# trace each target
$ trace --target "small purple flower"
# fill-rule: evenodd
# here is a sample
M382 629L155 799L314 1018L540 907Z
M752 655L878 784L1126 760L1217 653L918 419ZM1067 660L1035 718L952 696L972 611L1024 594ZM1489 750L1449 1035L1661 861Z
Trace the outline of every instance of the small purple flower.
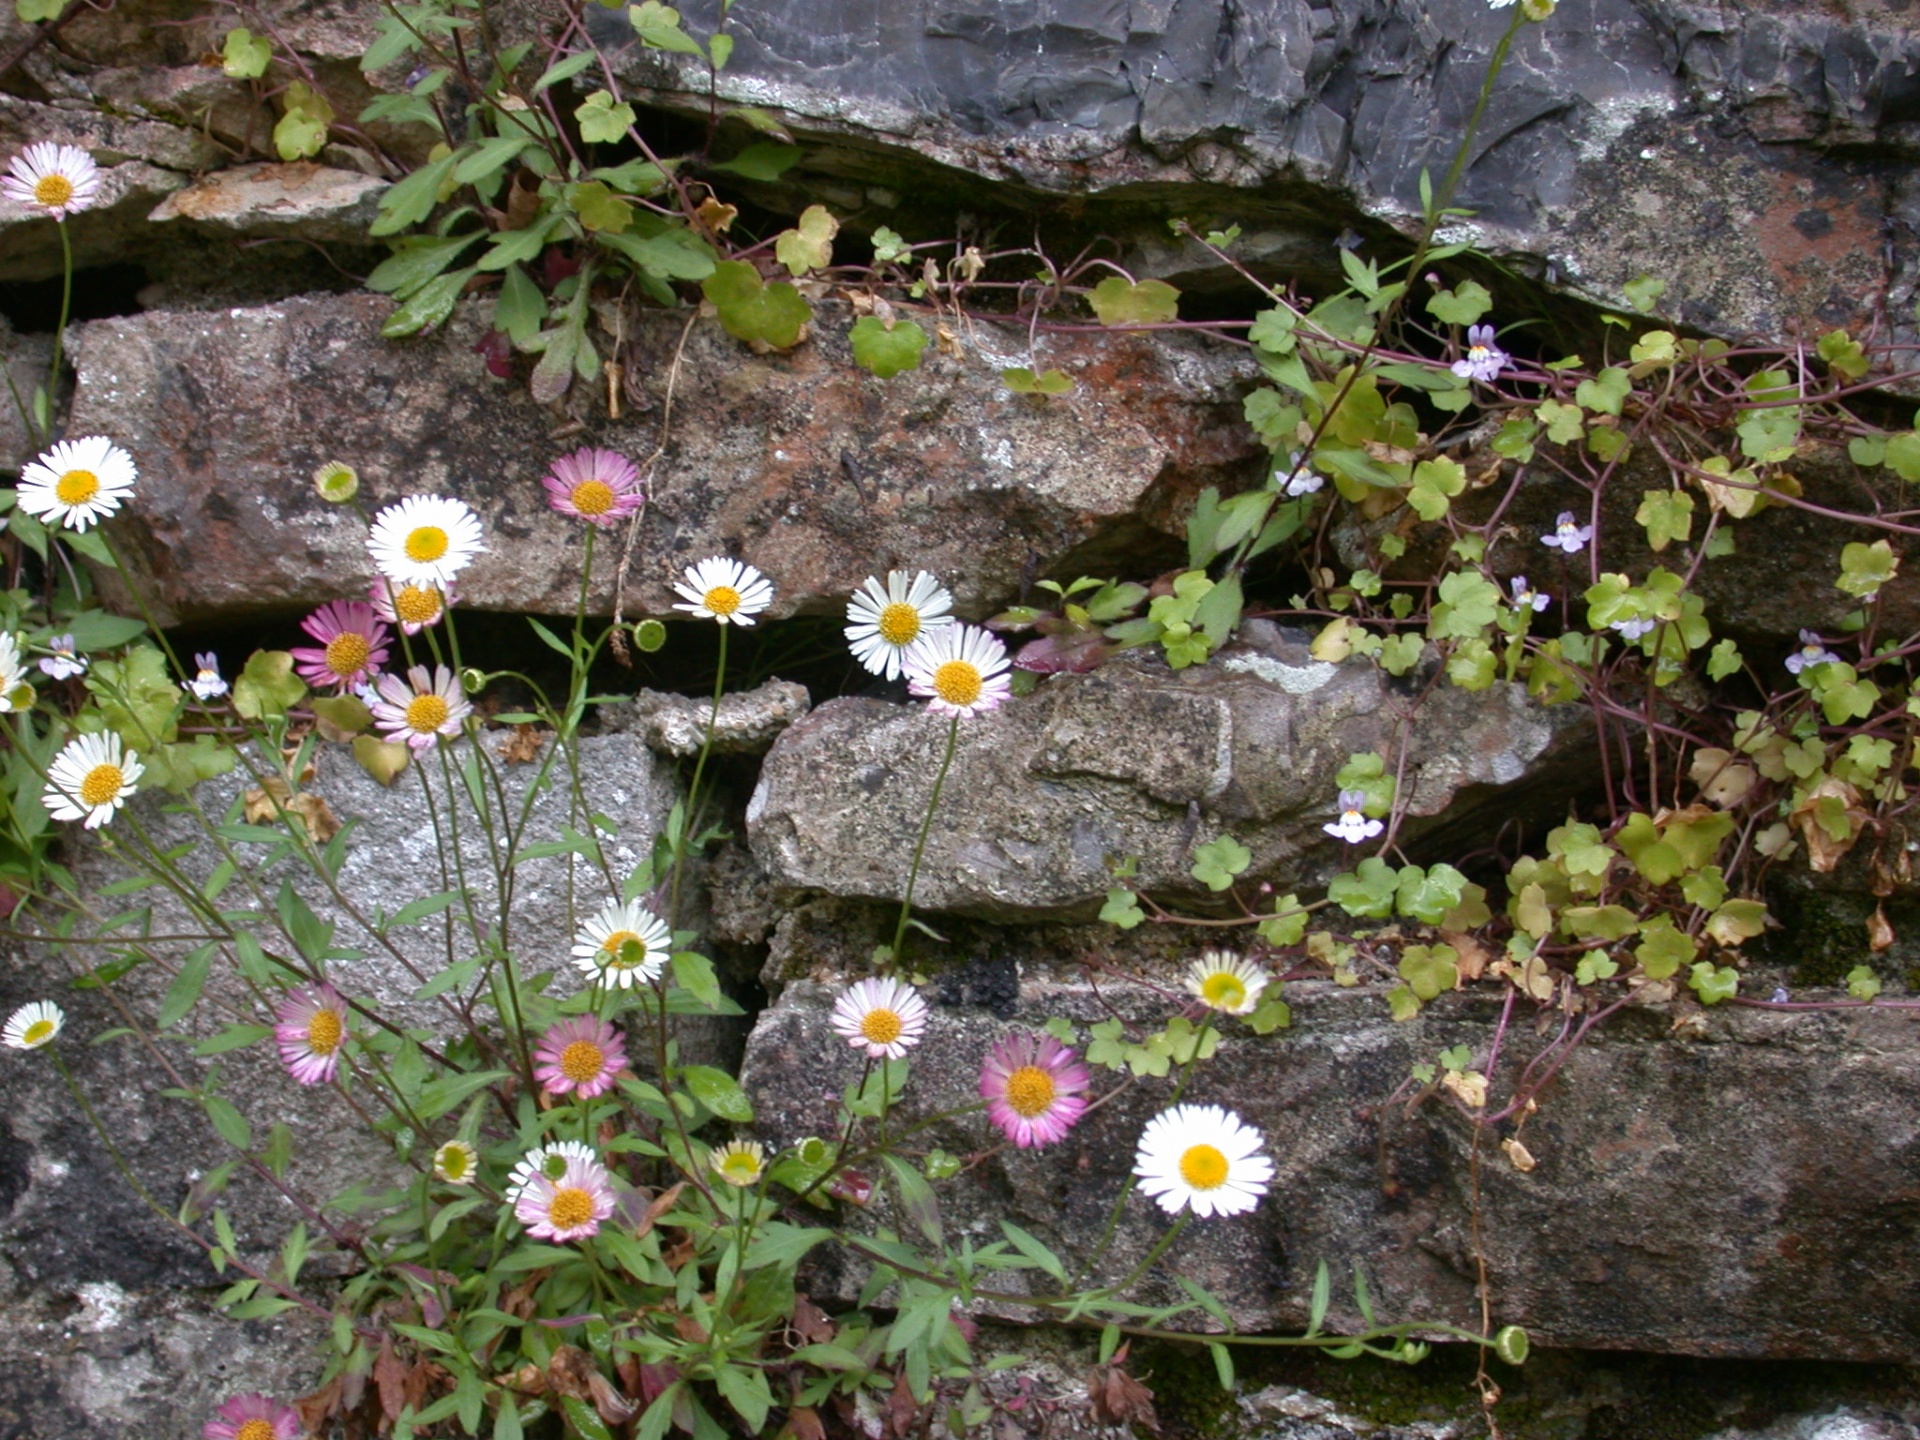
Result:
M1824 647L1815 633L1802 628L1798 633L1802 648L1787 658L1785 664L1789 672L1797 676L1809 668L1817 665L1829 663L1841 663L1838 655Z
M303 1085L329 1083L335 1075L343 1045L348 1036L348 1010L344 998L328 983L293 988L276 1011L275 1039L283 1062L294 1080Z
M1551 602L1551 596L1545 592L1538 592L1530 589L1526 575L1515 575L1510 582L1512 602L1516 609L1531 610L1534 614L1543 611Z
M1468 337L1469 344L1466 355L1452 364L1451 369L1456 376L1490 384L1510 362L1511 357L1494 343L1495 329L1490 325L1474 325L1469 328Z
M88 661L76 652L74 634L69 634L53 637L48 643L51 655L38 661L38 668L55 680L61 680L84 673L88 667Z
M1541 541L1549 547L1561 550L1570 555L1580 552L1592 538L1593 532L1592 527L1577 525L1573 511L1563 511L1557 518L1554 532L1541 536Z
M1296 450L1285 459L1286 477L1281 487L1282 494L1287 498L1297 498L1317 492L1323 488L1324 478L1310 469L1303 453ZM1279 473L1281 467L1277 464L1274 472Z
M194 655L197 672L195 678L189 682L188 687L199 701L205 703L229 694L229 686L220 673L217 653L207 652Z
M1629 619L1612 622L1609 628L1613 630L1629 641L1637 641L1653 630L1658 622L1652 619Z
M1385 828L1382 821L1364 816L1366 793L1361 790L1343 790L1338 797L1342 815L1338 821L1325 824L1323 828L1325 832L1350 844L1357 844L1380 835Z

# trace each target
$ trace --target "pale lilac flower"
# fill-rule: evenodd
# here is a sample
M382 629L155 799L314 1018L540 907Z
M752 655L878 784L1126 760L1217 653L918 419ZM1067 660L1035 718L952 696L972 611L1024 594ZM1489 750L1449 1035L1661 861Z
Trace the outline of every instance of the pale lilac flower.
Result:
M300 1085L326 1084L334 1078L343 1045L348 1036L348 1009L344 998L328 983L294 987L276 1011L275 1037L283 1064Z
M229 686L220 673L217 655L214 651L194 655L197 672L195 678L189 682L188 687L199 701L205 703L229 694Z
M547 1031L534 1051L535 1077L547 1092L555 1094L573 1093L577 1099L591 1099L611 1089L618 1074L627 1067L628 1061L620 1031L602 1018L590 1015L565 1018Z
M1469 345L1466 355L1452 364L1451 371L1457 376L1490 384L1510 362L1511 357L1495 344L1495 328L1491 325L1474 325L1469 327L1468 336Z
M315 688L332 687L336 693L348 693L375 677L388 658L391 635L368 602L335 600L328 602L301 621L301 629L321 644L291 649L297 675Z
M88 660L76 652L74 635L70 633L49 639L48 647L52 653L38 661L38 668L53 679L61 680L85 673L88 667Z
M992 711L1011 695L1010 665L1003 642L980 627L960 624L927 634L910 647L903 661L910 694L929 699L929 711L957 716Z
M453 673L444 665L436 665L430 675L426 666L411 666L405 681L391 674L381 676L378 683L379 700L371 706L374 722L389 741L403 741L416 751L433 747L441 737L456 738L472 708Z
M1653 619L1626 619L1612 622L1609 627L1628 641L1637 641L1656 628L1657 621Z
M1038 1148L1063 1139L1089 1107L1085 1095L1092 1078L1073 1050L1046 1035L1018 1032L1002 1038L989 1050L979 1078L979 1091L987 1103L987 1116L1017 1148Z
M623 454L594 447L585 447L553 461L542 481L554 511L605 529L631 516L646 503L637 467Z
M204 1423L202 1440L298 1440L306 1431L293 1407L256 1392L231 1398L217 1407L214 1419Z
M1565 511L1558 515L1554 531L1550 534L1541 536L1541 541L1549 547L1559 549L1570 555L1581 551L1592 538L1592 527L1577 525L1573 512Z
M1317 492L1323 488L1324 478L1311 469L1303 452L1296 451L1290 454L1285 462L1287 473L1281 492L1286 498L1297 498ZM1281 467L1275 466L1276 474Z
M1141 1189L1171 1215L1190 1208L1196 1216L1231 1215L1253 1210L1266 1191L1275 1171L1271 1160L1259 1152L1263 1142L1260 1132L1220 1106L1180 1104L1150 1120L1139 1141L1133 1173L1141 1179Z
M1551 597L1548 593L1531 590L1526 575L1516 575L1510 582L1512 602L1516 609L1529 609L1534 613L1541 613L1551 602Z
M6 176L0 176L0 190L11 201L36 207L58 221L91 207L97 196L100 182L98 168L87 152L77 147L44 142L29 145L11 159Z
M611 1216L616 1202L608 1170L597 1160L572 1159L558 1179L538 1172L525 1184L514 1203L514 1214L532 1237L563 1243L596 1235L600 1222Z
M900 1059L909 1047L918 1044L928 1022L927 1004L913 988L895 978L870 978L855 983L835 1001L830 1017L830 1027L853 1048L863 1049L870 1058Z
M1841 663L1839 656L1823 646L1815 632L1802 628L1798 633L1802 648L1787 658L1785 664L1790 673L1798 675L1810 667L1828 663Z
M413 635L438 623L455 600L454 587L412 584L398 585L377 576L370 588L370 601L376 614L388 624L397 624L406 635Z
M1342 790L1339 796L1341 815L1340 820L1323 825L1323 831L1350 844L1357 844L1380 835L1384 829L1384 823L1376 818L1369 818L1364 814L1365 792L1360 790Z

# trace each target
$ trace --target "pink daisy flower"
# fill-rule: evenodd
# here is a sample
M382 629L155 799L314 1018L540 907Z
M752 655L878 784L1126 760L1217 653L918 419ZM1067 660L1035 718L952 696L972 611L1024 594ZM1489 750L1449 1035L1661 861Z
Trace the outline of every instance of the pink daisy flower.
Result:
M1018 1031L1003 1038L991 1048L982 1067L978 1090L988 1103L987 1114L1017 1148L1033 1148L1053 1144L1064 1138L1089 1107L1085 1095L1091 1076L1073 1050L1046 1036Z
M615 1198L607 1170L596 1159L571 1159L558 1180L542 1172L534 1174L522 1188L515 1202L515 1215L532 1237L563 1243L593 1236L615 1208Z
M338 693L350 692L377 674L389 655L390 633L369 603L356 601L328 601L301 622L301 628L321 645L295 648L291 650L299 676L314 688L331 687Z
M451 669L437 665L430 674L425 666L410 667L405 681L391 674L378 678L378 698L370 706L375 723L389 741L403 741L416 751L433 747L441 737L452 738L459 736L463 722L472 709Z
M638 469L630 460L615 451L585 447L553 461L542 481L553 510L603 528L613 526L638 511L646 503Z
M370 588L370 600L376 614L390 625L397 625L409 636L439 623L455 599L454 587L394 583L382 576L375 578Z
M13 157L4 176L0 176L0 189L9 200L38 208L58 221L93 206L101 186L98 169L88 152L77 147L46 142L28 145Z
M612 1088L616 1076L629 1064L620 1031L598 1016L585 1015L566 1019L550 1028L535 1049L535 1078L552 1094L572 1093L579 1099L591 1099Z
M275 1036L282 1060L293 1078L302 1085L329 1083L334 1078L342 1047L348 1036L348 1009L343 997L330 984L294 987L276 1011Z
M862 1049L872 1059L895 1059L903 1057L907 1049L919 1043L929 1016L927 1004L912 987L892 977L864 979L852 985L836 1000L829 1018L830 1028L853 1048Z
M296 1440L305 1433L297 1412L290 1406L259 1393L251 1393L231 1398L216 1408L215 1419L207 1421L202 1430L204 1440Z

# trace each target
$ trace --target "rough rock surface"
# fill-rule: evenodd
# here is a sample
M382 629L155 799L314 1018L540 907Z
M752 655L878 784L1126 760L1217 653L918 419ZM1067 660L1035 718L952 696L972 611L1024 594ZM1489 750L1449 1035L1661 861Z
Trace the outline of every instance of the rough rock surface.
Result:
M1243 881L1270 881L1284 891L1348 863L1347 847L1321 828L1338 817L1336 774L1355 752L1402 753L1396 738L1413 696L1369 664L1335 666L1311 660L1303 636L1255 624L1252 637L1204 668L1173 672L1153 658L1128 657L1085 675L1056 675L1033 694L961 722L954 760L935 814L915 892L916 907L1006 920L1088 911L1113 884L1110 862L1138 857L1137 884L1151 892L1206 896L1189 872L1194 848L1228 832L1254 855ZM846 698L822 705L775 742L748 810L749 838L761 866L780 884L842 896L899 900L946 740L948 721L919 705ZM1551 810L1561 781L1552 768L1580 745L1584 715L1536 706L1503 684L1478 694L1441 686L1419 707L1404 741L1408 844L1417 851L1422 822L1445 811L1449 827L1486 795L1525 790L1528 801Z
M1146 336L1082 335L1048 354L1081 384L1056 402L1008 393L995 372L1023 360L1024 334L975 325L958 358L932 354L921 369L883 383L850 363L843 315L826 310L811 342L792 354L755 357L709 322L694 321L677 368L672 362L690 316L651 311L629 316L627 365L641 380L624 422L596 427L591 441L642 460L656 450L671 376L673 420L630 562L627 614L673 614L671 583L689 563L723 552L761 567L776 585L773 615L837 608L864 577L893 564L923 567L952 578L961 608L977 614L1012 599L1028 566L1097 565L1178 497L1241 473L1256 457L1232 390L1238 367L1222 354ZM570 613L578 595L582 527L549 510L539 479L547 462L575 446L520 386L491 381L470 348L482 331L477 308L432 337L394 344L377 336L391 302L367 296L304 296L266 307L207 313L157 313L93 323L78 330L73 431L112 434L141 467L133 550L163 614L203 619L261 604L308 605L363 590L372 574L359 517L318 499L304 478L329 459L356 465L370 509L415 492L456 494L482 514L491 547L459 579L460 602L483 608ZM617 541L601 548L593 604L607 614Z
M1199 0L1120 5L1101 0L952 0L926 6L822 1L733 10L728 27L738 42L719 86L723 98L776 110L813 155L789 180L836 184L855 225L900 224L941 165L964 194L996 181L999 202L1056 214L1065 196L1107 214L1144 208L1243 223L1253 259L1295 269L1309 251L1333 274L1332 236L1367 214L1407 230L1418 226L1420 173L1445 174L1478 96L1488 56L1511 16L1476 0L1257 0L1232 7ZM1623 283L1650 269L1672 281L1667 300L1686 321L1723 333L1784 336L1798 318L1838 324L1904 305L1914 286L1920 195L1912 182L1920 44L1902 15L1778 0L1735 8L1680 0L1563 0L1549 22L1522 30L1488 106L1456 201L1476 211L1459 233L1537 276L1618 305ZM661 99L706 112L707 71L629 48L626 73L654 84ZM1205 255L1146 243L1139 258L1171 275L1208 266ZM712 30L717 3L685 6L694 33ZM620 15L599 15L604 44L623 39Z
M1679 1354L1903 1361L1912 1355L1920 1308L1903 1268L1920 1088L1911 1066L1912 1021L1894 1012L1778 1016L1724 1008L1704 1013L1677 1038L1666 1013L1627 1011L1598 1029L1566 1059L1522 1133L1537 1167L1522 1174L1502 1156L1508 1125L1485 1137L1479 1158L1481 1226L1496 1323L1524 1324L1538 1345L1653 1350ZM1300 1326L1318 1262L1339 1278L1362 1265L1382 1315L1478 1325L1472 1233L1472 1125L1440 1097L1389 1102L1413 1065L1461 1043L1484 1059L1500 1012L1497 1001L1463 998L1432 1004L1411 1022L1391 1023L1378 993L1314 983L1289 987L1294 1027L1265 1038L1228 1037L1185 1098L1228 1105L1263 1132L1277 1171L1269 1196L1254 1214L1191 1224L1181 1240L1179 1273L1208 1286L1244 1326ZM949 1234L984 1243L1009 1218L1074 1257L1100 1234L1144 1122L1166 1102L1166 1082L1144 1080L1090 1117L1054 1150L1002 1151L939 1194ZM1042 972L1004 940L996 952L1021 969L1016 1000L994 1012L935 979L931 1026L913 1057L912 1108L929 1114L974 1096L981 1056L1010 1023L1033 1028L1059 1014L1083 1027L1111 1013L1152 1028L1165 1023L1167 1000L1107 972L1096 990ZM757 1021L745 1072L764 1136L783 1144L830 1131L832 1104L860 1062L826 1027L836 987L796 980ZM1168 1219L1137 1194L1126 1204L1115 1257L1141 1257ZM978 1113L927 1132L926 1143L969 1156L999 1137ZM1553 1036L1518 1023L1508 1031L1508 1060L1537 1053ZM1349 1288L1334 1285L1333 1324L1357 1325ZM1153 1286L1175 1294L1172 1273L1160 1271Z
M168 196L149 218L157 222L185 220L251 237L290 236L311 242L362 241L377 212L377 201L387 182L361 174L310 163L244 165L221 170Z
M714 753L763 754L781 732L807 713L810 701L805 687L792 682L771 681L753 690L723 695L717 713L710 700L642 689L631 703L608 717L609 723L635 729L648 746L664 754L683 757L696 756L708 741L709 720L712 724L711 742Z

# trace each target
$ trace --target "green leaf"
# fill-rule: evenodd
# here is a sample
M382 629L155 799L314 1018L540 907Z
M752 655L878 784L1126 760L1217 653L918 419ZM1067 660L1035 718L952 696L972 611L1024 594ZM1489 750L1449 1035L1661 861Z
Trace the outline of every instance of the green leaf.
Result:
M508 1077L510 1072L502 1070L485 1070L441 1076L421 1086L413 1107L422 1120L433 1120L454 1110L476 1092Z
M670 961L676 985L685 990L710 1011L718 1011L725 1004L711 960L696 951L674 952Z
M723 328L737 339L764 344L774 349L788 349L799 341L801 329L811 317L811 309L791 284L781 280L766 285L751 264L730 260L716 265L714 273L701 284L703 293L714 305Z
M1120 276L1110 276L1095 286L1088 296L1089 303L1102 325L1117 326L1168 322L1177 319L1179 292L1172 286L1160 280L1148 280L1136 284Z
M1575 397L1578 404L1587 409L1617 416L1621 414L1624 402L1631 389L1631 379L1626 369L1617 366L1607 368L1591 379L1581 381L1576 388Z
M764 1371L758 1368L720 1362L714 1369L715 1384L721 1395L745 1423L747 1433L758 1435L762 1430L772 1406L772 1396Z
M1426 301L1425 309L1443 324L1470 325L1480 320L1492 307L1492 295L1477 282L1470 279L1461 283L1455 290L1439 290Z
M1646 530L1650 547L1655 552L1663 551L1673 541L1685 542L1690 539L1692 517L1695 507L1693 498L1681 490L1645 491L1635 518Z
M897 320L890 326L875 316L869 315L856 319L849 336L852 353L856 362L880 379L888 379L900 373L918 368L928 341L926 332L912 320Z
M632 105L616 101L611 92L601 88L593 92L575 109L574 116L580 128L581 139L589 143L613 143L623 140L637 119Z
M590 47L554 63L538 78L533 88L535 94L572 77L597 62L599 55L598 51Z
M815 204L807 207L799 217L795 227L782 232L775 240L775 256L794 278L799 278L813 270L827 267L831 262L834 239L840 224L825 207Z
M248 1150L252 1145L251 1129L246 1120L232 1103L217 1095L202 1096L205 1110L212 1125L221 1138L237 1149Z
M1295 330L1298 320L1297 312L1287 308L1276 308L1259 312L1246 336L1250 342L1261 349L1277 354L1291 353L1297 345Z
M1438 459L1420 461L1414 468L1412 485L1408 493L1408 503L1423 520L1435 522L1447 514L1451 499L1464 492L1467 477L1464 467L1452 459L1443 457Z
M381 337L392 339L413 335L432 329L449 316L468 282L478 271L474 265L433 278L418 289L410 298L391 313L381 327Z
M1920 434L1910 430L1889 436L1884 445L1884 463L1903 479L1912 482L1920 482Z
M158 1028L166 1030L179 1023L191 1010L199 998L209 974L212 959L217 947L213 942L197 947L187 956L169 989L157 1017Z
M259 78L265 74L272 56L271 42L264 36L256 37L247 28L236 28L226 33L222 51L224 73L230 78L243 79ZM56 15L60 6L54 6ZM22 14L21 19L29 18Z
M376 237L394 234L424 220L437 204L440 187L449 177L461 152L456 152L426 164L389 188L381 198L379 215L369 228L368 234Z
M1886 540L1878 540L1871 543L1850 542L1843 547L1841 554L1841 576L1836 582L1836 588L1864 599L1872 596L1898 572L1899 561Z
M693 1097L719 1118L738 1124L752 1123L754 1114L750 1101L736 1080L724 1070L708 1066L695 1065L682 1067L679 1075Z
M1425 1002L1435 999L1440 993L1459 988L1460 979L1457 964L1460 955L1452 946L1441 944L1432 946L1417 945L1404 947L1397 967L1398 973L1420 1001Z
M327 99L304 82L295 80L289 83L281 98L284 112L273 131L273 142L281 160L289 162L314 157L324 148L334 113Z
M1845 981L1848 992L1852 998L1870 1002L1881 992L1882 983L1876 973L1868 965L1859 965L1850 970Z
M1654 916L1641 926L1642 941L1634 948L1634 954L1646 976L1653 980L1666 979L1677 973L1681 966L1692 962L1697 951L1697 941L1676 928L1671 916L1663 913Z
M1213 891L1222 891L1230 887L1234 879L1248 867L1252 858L1251 852L1228 834L1196 847L1190 873Z
M370 273L364 283L366 289L404 299L445 270L460 253L486 234L480 230L448 238L412 235L397 242L393 253Z
M209 1057L254 1045L272 1035L275 1031L273 1026L236 1024L225 1027L220 1033L201 1042L194 1047L193 1052L198 1057Z
M604 233L596 237L600 242L625 256L644 271L668 280L703 281L716 270L716 257L711 247L706 242L683 227L673 227L654 235L610 235Z
M1668 287L1666 281L1646 273L1624 283L1623 291L1630 304L1641 313L1649 313Z
M1026 367L1009 367L1001 370L1000 375L1007 388L1015 393L1026 394L1056 395L1068 393L1075 387L1075 381L1058 369L1049 369L1039 374Z
M1008 1240L1026 1257L1063 1287L1068 1286L1069 1280L1063 1264L1045 1244L1025 1230L1002 1218L999 1223Z
M1858 380L1868 373L1870 365L1862 346L1843 329L1837 329L1822 336L1817 345L1817 353L1836 373L1849 380Z
M1398 872L1377 855L1363 859L1354 871L1334 877L1328 887L1328 898L1351 915L1361 918L1386 919L1393 913L1399 880Z
M1111 888L1099 916L1100 920L1126 930L1134 928L1143 922L1146 918L1133 891L1122 887Z
M1705 961L1694 964L1690 970L1689 984L1703 1005L1711 1006L1736 995L1738 990L1738 971L1729 966L1717 966Z
M288 651L256 651L250 656L244 669L233 685L233 702L236 713L247 719L280 718L307 693L307 686L293 671L293 659Z
M757 142L748 146L730 160L715 164L709 168L756 181L774 181L800 160L802 152L797 147L769 142Z
M15 0L16 15L24 23L32 24L51 21L57 18L65 8L66 0Z
M582 226L591 232L617 235L626 231L633 222L635 211L633 205L612 193L609 186L599 180L568 185L566 192L567 198Z

